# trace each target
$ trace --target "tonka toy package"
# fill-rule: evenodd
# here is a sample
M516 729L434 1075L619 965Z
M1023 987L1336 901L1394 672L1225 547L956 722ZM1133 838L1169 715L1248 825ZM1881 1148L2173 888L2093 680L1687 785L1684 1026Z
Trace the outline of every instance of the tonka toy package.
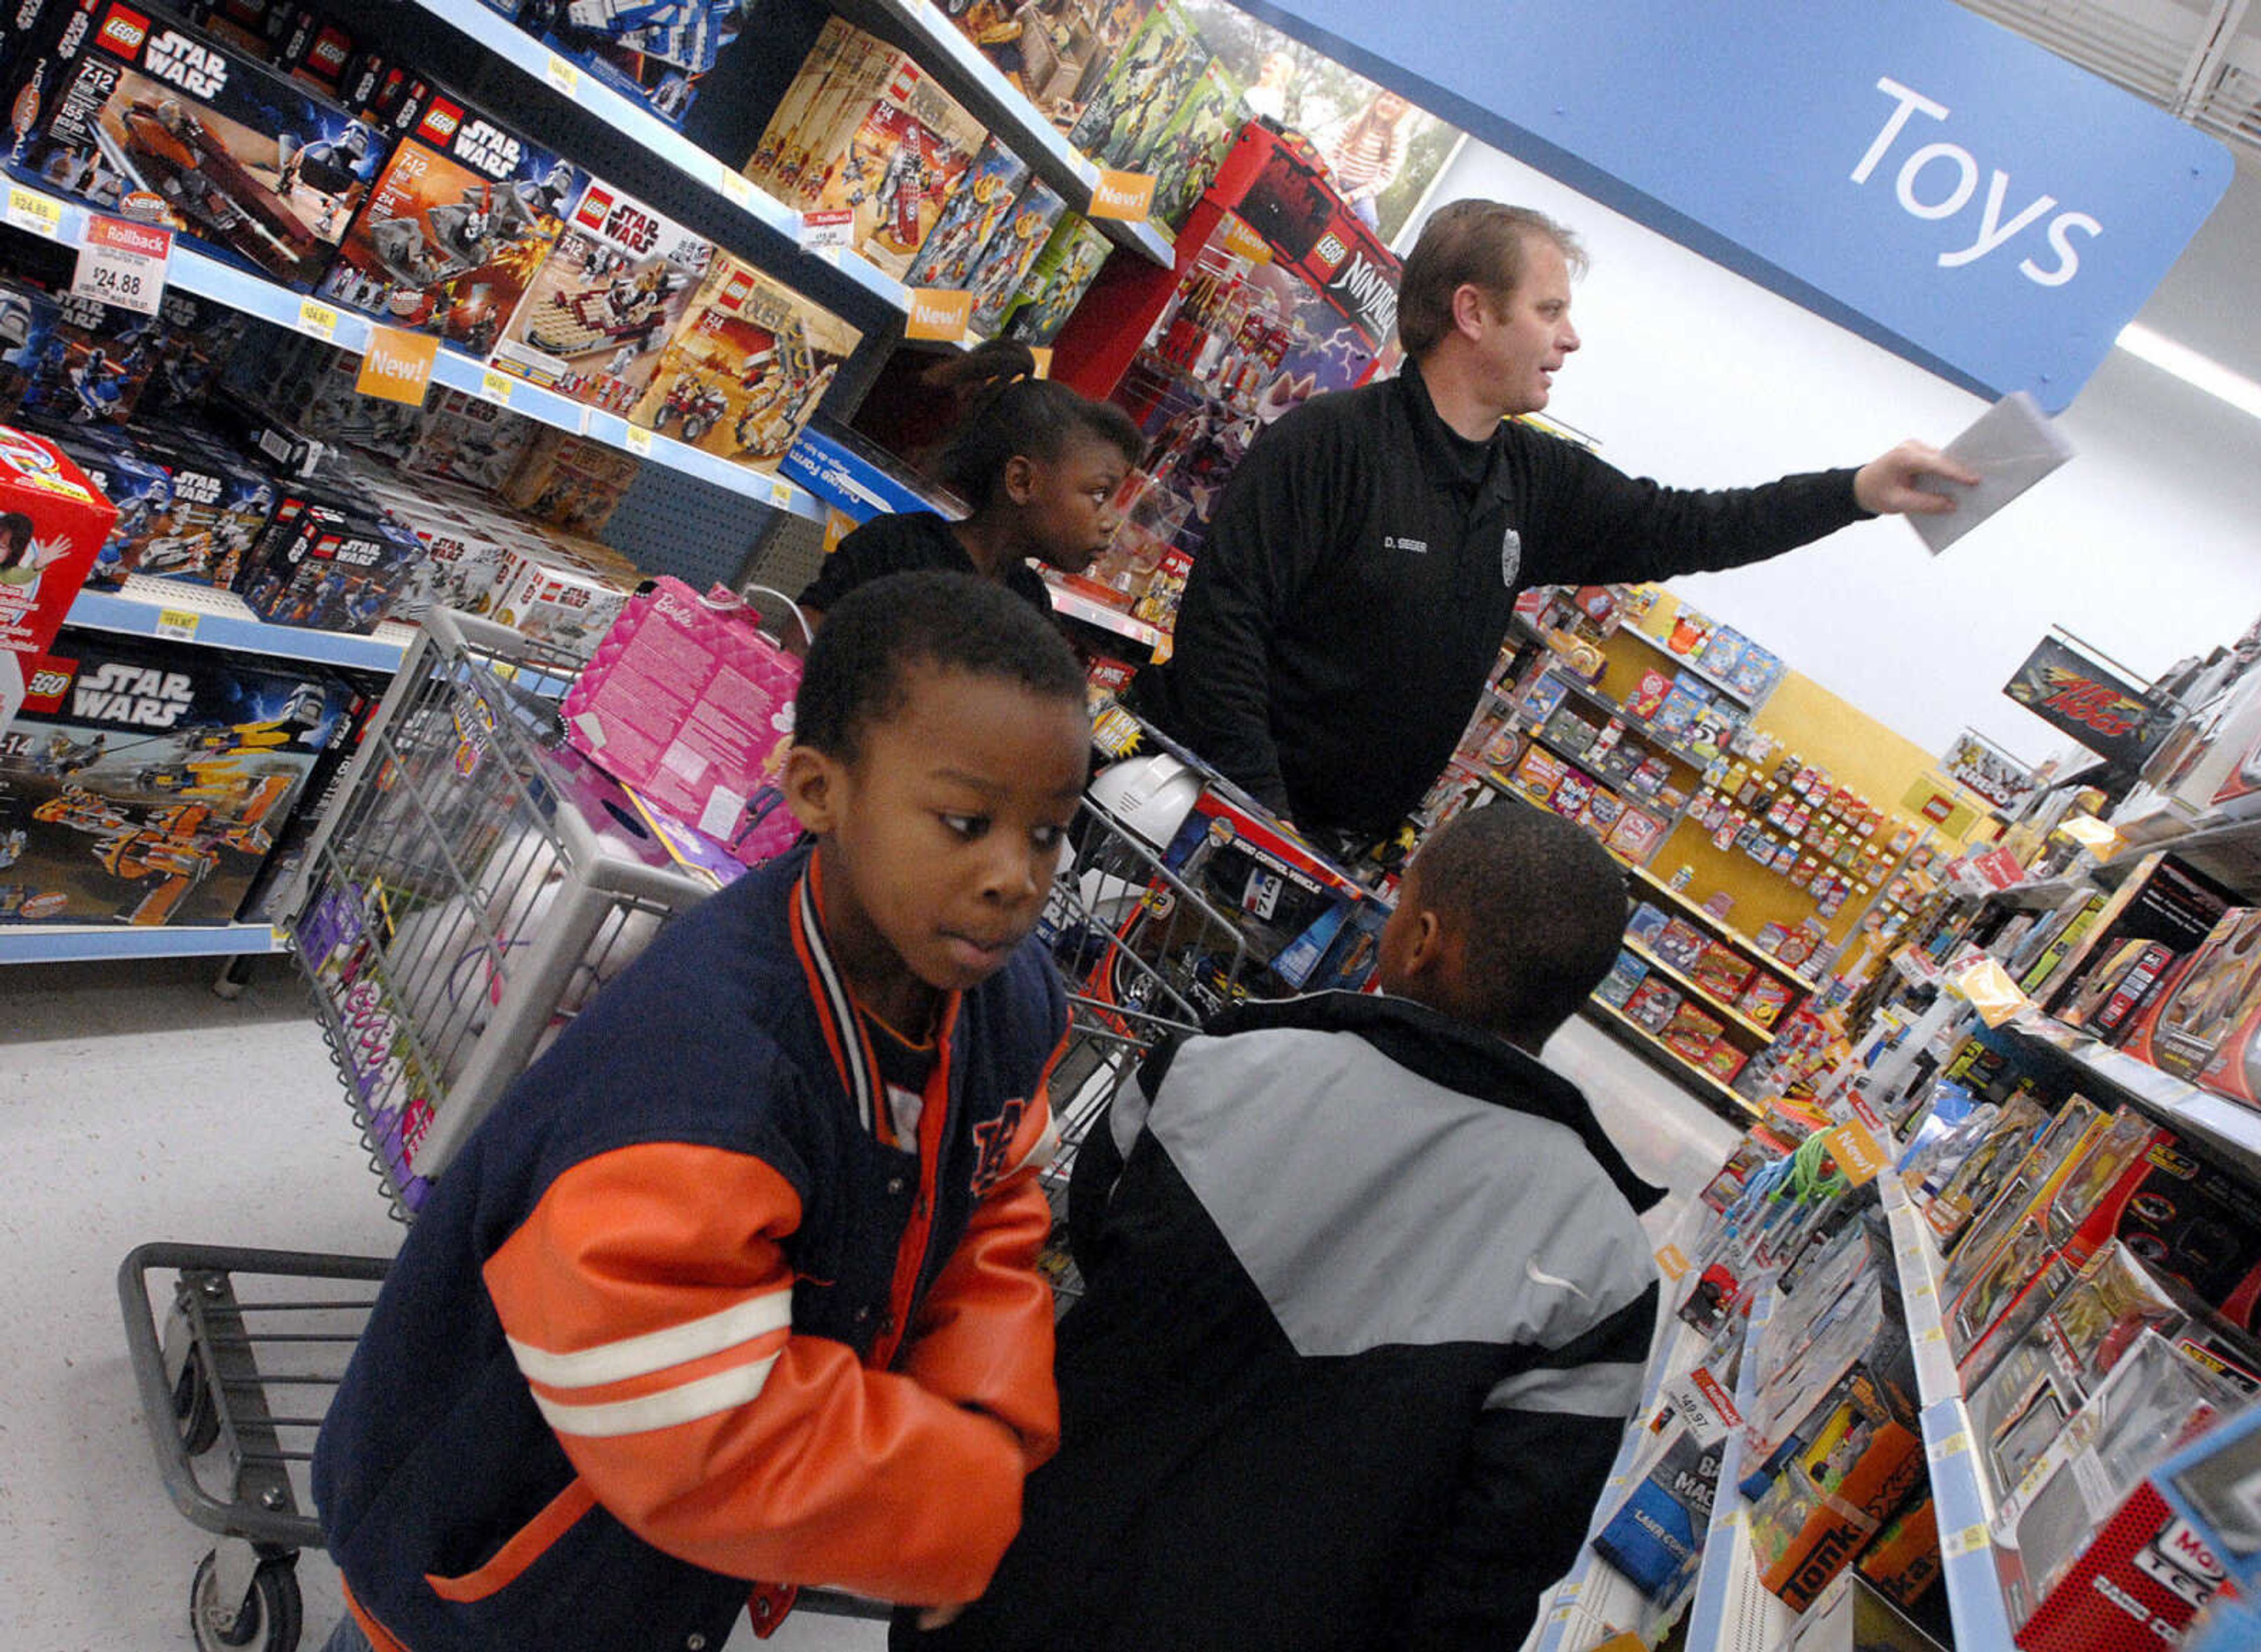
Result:
M600 181L591 180L569 216L567 227L522 299L494 355L494 366L623 417L632 411L651 380L660 353L680 323L714 256L714 244Z
M483 358L492 350L563 230L565 212L582 194L585 175L556 153L511 131L462 101L434 90L412 111L415 118L347 233L320 294L393 326L434 334L452 347Z
M0 873L6 923L214 925L232 920L318 757L336 733L348 692L315 669L282 672L226 652L66 629L36 666L23 713L0 740L0 841L15 848L11 864Z
M735 257L718 254L677 333L662 355L631 421L728 459L773 472L862 336L858 330Z
M53 642L67 612L113 528L118 513L87 475L55 443L0 424L0 653L11 657L17 676L26 686L33 684L32 664Z
M386 157L382 135L306 86L276 74L240 50L160 13L105 0L90 7L49 4L39 32L11 62L8 78L16 87L10 170L121 216L169 226L301 291L316 283Z
M607 84L642 103L664 120L679 125L697 96L700 82L714 69L722 51L739 33L748 9L747 0L526 0L516 14L520 25Z

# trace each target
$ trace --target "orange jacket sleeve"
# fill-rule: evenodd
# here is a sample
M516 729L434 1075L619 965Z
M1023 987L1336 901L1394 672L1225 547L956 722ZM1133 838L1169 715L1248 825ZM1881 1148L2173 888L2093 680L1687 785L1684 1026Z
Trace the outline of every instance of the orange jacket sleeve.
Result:
M1037 1180L1057 1142L1048 1099L1041 1085L1015 1125L1005 1155L1006 1169L980 1198L964 1236L926 1296L897 1365L922 1388L995 1417L1018 1435L1030 1470L1049 1459L1059 1444L1059 1404L1053 1376L1053 1304L1052 1289L1034 1266L1052 1228L1052 1211Z
M800 1199L775 1168L743 1153L664 1142L616 1149L576 1165L553 1182L531 1216L484 1266L485 1282L528 1389L585 1482L610 1512L657 1548L723 1574L772 1582L822 1584L911 1605L957 1603L980 1596L1019 1523L1023 1458L1010 1428L924 1389L914 1375L868 1370L845 1344L793 1333L793 1275L779 1244L800 1222Z

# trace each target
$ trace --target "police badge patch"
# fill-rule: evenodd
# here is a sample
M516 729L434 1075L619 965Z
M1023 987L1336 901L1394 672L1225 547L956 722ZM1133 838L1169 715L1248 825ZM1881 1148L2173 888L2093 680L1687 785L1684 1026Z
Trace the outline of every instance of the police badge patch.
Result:
M1521 544L1519 532L1511 525L1504 530L1501 546L1501 568L1504 585L1511 590L1515 587L1521 564Z

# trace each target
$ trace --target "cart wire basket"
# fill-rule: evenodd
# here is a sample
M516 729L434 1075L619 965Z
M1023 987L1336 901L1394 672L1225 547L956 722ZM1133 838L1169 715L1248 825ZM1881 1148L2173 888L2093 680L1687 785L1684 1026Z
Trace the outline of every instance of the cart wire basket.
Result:
M370 725L324 827L311 842L294 901L293 943L362 1139L397 1217L408 1219L436 1175L506 1088L597 988L639 953L667 917L697 901L712 886L677 867L630 799L566 746L556 707L578 664L514 632L460 614L432 614Z

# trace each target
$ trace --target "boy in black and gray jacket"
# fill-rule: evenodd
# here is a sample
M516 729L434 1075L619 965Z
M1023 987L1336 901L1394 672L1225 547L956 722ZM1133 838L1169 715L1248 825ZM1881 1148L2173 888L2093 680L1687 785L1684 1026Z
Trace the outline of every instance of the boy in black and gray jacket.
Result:
M1662 1196L1627 1168L1576 1088L1533 1056L1611 966L1626 913L1622 873L1594 839L1554 815L1505 801L1454 820L1419 852L1381 943L1381 997L1335 993L1233 1009L1200 1035L1157 1050L1081 1149L1070 1210L1087 1294L1060 1327L1062 1454L1028 1482L1023 1527L987 1595L941 1634L896 1628L898 1648L1514 1648L1576 1550L1639 1393L1659 1303L1654 1262L1635 1214Z

